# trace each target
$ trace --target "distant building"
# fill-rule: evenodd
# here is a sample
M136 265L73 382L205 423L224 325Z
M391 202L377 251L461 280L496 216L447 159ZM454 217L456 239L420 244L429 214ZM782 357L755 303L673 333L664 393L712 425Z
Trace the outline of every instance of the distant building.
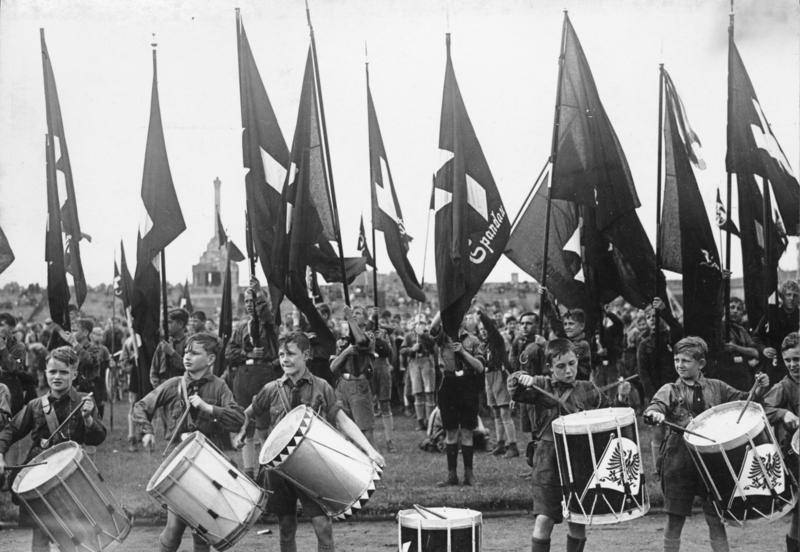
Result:
M220 197L221 181L216 177L214 181L214 210L213 227L214 235L208 243L206 250L202 254L198 263L192 266L192 287L203 288L218 288L222 286L225 270L225 260L223 251L220 247L220 238L217 227L216 214L220 212ZM232 282L238 287L238 263L231 263L231 270Z

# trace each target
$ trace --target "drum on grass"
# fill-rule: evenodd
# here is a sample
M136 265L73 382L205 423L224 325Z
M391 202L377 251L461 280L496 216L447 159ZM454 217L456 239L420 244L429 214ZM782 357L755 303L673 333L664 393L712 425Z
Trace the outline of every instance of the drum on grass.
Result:
M718 515L730 524L739 525L751 520L774 520L789 512L795 503L797 483L793 474L787 469L778 444L761 406L750 402L739 423L737 420L746 403L742 401L735 401L710 408L696 417L688 424L687 429L711 439L705 439L685 432L684 440L709 492Z
M398 512L398 551L403 552L480 552L482 539L482 514L474 510L457 508L438 507L425 509L421 512L413 509ZM438 518L435 514L443 516Z
M194 432L185 438L172 452L153 475L147 485L146 491L161 504L183 519L190 527L216 549L222 551L234 545L260 517L264 510L267 498L265 491L239 471L218 448L199 432Z
M104 482L93 462L77 443L67 440L44 451L31 460L30 464L47 463L42 465L23 468L15 479L12 489L30 513L34 520L63 552L82 551L99 552L111 545L123 541L131 530L131 517L119 505Z
M563 498L564 518L570 522L588 525L610 524L641 517L649 511L649 500L645 485L635 413L632 408L607 408L579 412L559 417L552 424Z
M300 405L289 412L273 429L260 451L259 463L272 470L292 483L316 502L328 516L343 519L364 506L374 491L376 481L380 479L381 469L359 448L348 440L309 407Z

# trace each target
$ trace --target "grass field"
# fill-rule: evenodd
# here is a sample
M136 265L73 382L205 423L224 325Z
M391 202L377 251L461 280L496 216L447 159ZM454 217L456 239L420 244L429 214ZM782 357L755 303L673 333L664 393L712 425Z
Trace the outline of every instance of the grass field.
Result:
M444 454L422 452L417 446L425 434L414 430L414 419L395 413L395 442L398 453L384 453L381 421L376 422L376 441L386 459L387 465L377 489L360 517L393 517L399 509L409 508L414 503L436 506L444 505L454 507L468 506L483 512L510 510L524 510L530 507L530 479L522 477L530 471L523 457L508 459L495 457L486 452L477 452L475 458L475 471L477 486L436 488L436 483L446 476L446 460ZM114 411L114 430L110 431L105 443L97 448L95 459L98 468L117 499L141 522L154 521L165 515L160 507L145 491L147 483L162 461L161 453L165 442L160 434L153 454L143 452L131 453L127 451L125 417L128 403L116 403ZM640 423L639 428L648 490L652 506L661 505L660 487L652 475L653 469L649 446L650 428ZM17 512L6 492L0 495L0 520L8 522L16 519ZM488 428L494 428L491 419L485 417L484 422ZM523 451L527 436L520 442Z

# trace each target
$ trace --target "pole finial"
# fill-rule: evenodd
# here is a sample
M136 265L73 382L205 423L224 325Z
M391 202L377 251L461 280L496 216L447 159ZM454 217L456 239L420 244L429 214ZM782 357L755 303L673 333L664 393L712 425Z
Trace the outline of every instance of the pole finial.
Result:
M156 33L154 32L152 33L151 34L151 42L150 44L153 50L155 51L157 48L158 44L156 40Z

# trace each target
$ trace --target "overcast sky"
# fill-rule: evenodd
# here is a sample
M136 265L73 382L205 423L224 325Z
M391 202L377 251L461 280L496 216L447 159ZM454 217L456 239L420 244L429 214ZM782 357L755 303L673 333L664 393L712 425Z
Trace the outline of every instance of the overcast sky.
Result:
M452 32L452 56L459 85L476 132L509 213L515 214L550 151L562 14L567 8L590 63L602 100L627 155L642 204L638 212L651 238L655 232L655 182L658 64L664 61L686 106L690 120L702 140L708 169L697 174L710 210L718 186L724 187L728 0L461 0L311 0L345 253L355 254L359 214L370 217L364 49L368 46L372 92L407 228L413 237L411 260L421 275L431 175L438 165L437 141L445 61L445 32ZM47 282L44 255L46 212L44 137L46 125L38 28L44 28L58 87L82 227L94 240L82 247L84 268L89 285L112 281L112 258L122 237L131 263L135 258L136 230L143 216L140 194L150 97L152 32L157 34L161 109L171 171L188 229L167 250L167 278L174 283L187 278L214 231L212 181L222 179L222 220L235 241L244 242L244 197L234 8L239 6L254 54L287 143L291 144L309 36L302 0L214 1L4 0L0 5L0 222L17 257L0 281ZM800 8L795 0L737 0L736 41L765 112L794 169L798 164L799 137ZM503 258L489 280L506 280L518 268ZM435 280L431 231L425 281ZM377 252L380 272L391 269L381 244ZM795 252L781 260L784 268L796 267ZM740 273L739 254L734 251L734 274Z

